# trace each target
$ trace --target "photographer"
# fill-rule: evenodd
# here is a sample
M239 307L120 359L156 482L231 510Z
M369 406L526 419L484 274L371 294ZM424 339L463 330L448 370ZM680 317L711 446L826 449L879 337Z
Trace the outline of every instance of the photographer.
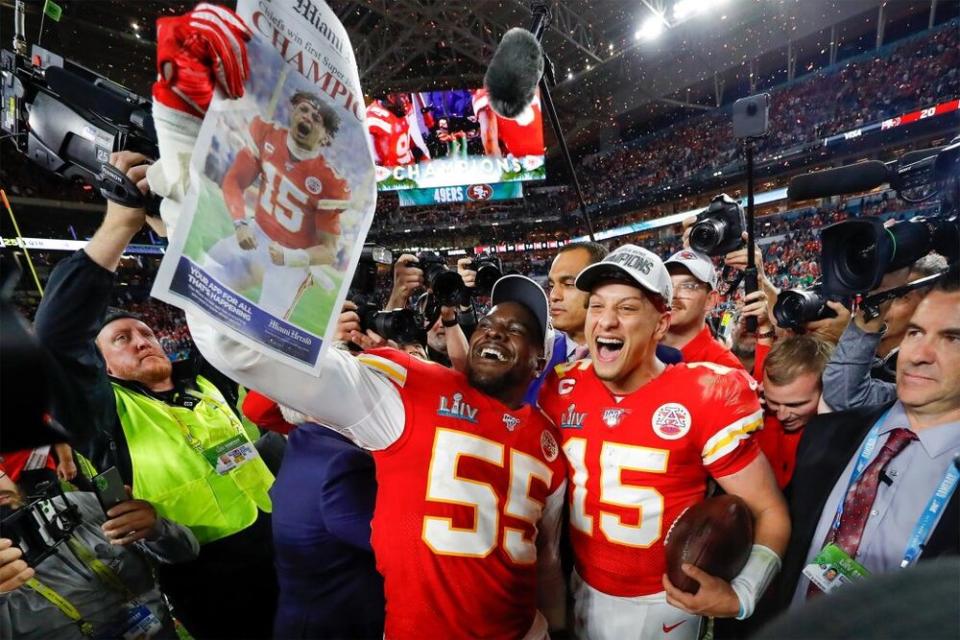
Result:
M467 338L459 323L460 318L459 310L453 307L441 307L439 316L426 332L426 343L423 349L417 349L412 342L400 347L407 352L453 368L462 371L465 365L467 350ZM424 272L419 265L418 258L411 254L403 254L395 261L393 277L394 284L384 310L388 311L407 308L410 298L415 292L424 290L427 286L424 277ZM458 267L465 268L465 260L469 262L469 258L459 260Z
M55 355L69 375L70 397L82 397L86 404L79 407L59 406L58 419L83 443L83 450L101 471L115 465L136 498L150 501L161 516L190 528L202 546L194 562L159 567L159 580L177 615L194 637L270 637L276 588L271 551L268 490L274 478L235 415L236 385L201 361L171 364L151 328L129 313L107 313L118 263L130 240L143 227L147 213L110 202L102 224L87 246L59 263L51 275L35 323L37 339ZM217 469L203 453L234 439L246 452L240 463L228 469ZM121 151L110 161L146 192L144 156ZM247 613L242 619L218 613L225 600Z
M841 305L831 302L826 303L838 313L838 323L847 321L836 348L823 374L824 400L832 409L839 411L888 401L895 396L895 374L900 344L906 334L910 319L917 307L931 289L933 285L910 291L881 305L879 316L867 321L862 310L858 311L850 323L850 313ZM946 259L936 254L930 254L920 259L909 268L887 274L874 294L944 271L947 266Z
M71 492L51 498L51 506L59 512L72 507L78 522L67 540L34 567L26 567L18 548L8 538L0 538L0 637L26 640L53 638L65 640L92 637L127 637L128 633L172 640L179 638L153 575L154 564L186 562L196 558L199 548L197 540L188 529L160 517L149 502L131 499L112 507L105 515L94 493ZM25 497L0 466L0 505L11 514L25 507Z

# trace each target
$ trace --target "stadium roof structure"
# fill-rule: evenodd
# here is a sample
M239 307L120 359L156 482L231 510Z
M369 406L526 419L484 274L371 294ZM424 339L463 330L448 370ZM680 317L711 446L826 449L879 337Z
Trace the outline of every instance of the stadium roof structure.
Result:
M881 0L551 0L552 20L543 40L544 48L555 66L558 83L553 93L568 139L575 143L619 138L621 130L644 125L681 110L708 110L726 102L732 88L749 89L753 81L783 72L783 80L791 79L798 63L819 57L818 67L835 58L837 46L855 39L883 37L880 25L913 16L922 19L939 0L888 2ZM531 0L327 0L347 29L357 55L363 88L370 95L400 90L407 91L480 86L487 64L504 32L514 26L531 26ZM146 95L153 78L154 19L187 11L196 2L176 0L58 0L64 11L60 22L45 22L42 44L55 52ZM28 2L27 33L30 42L36 42L42 2ZM13 19L1 19L0 38L5 48L10 41ZM3 18L12 17L13 0L0 0ZM940 12L948 4L940 0Z

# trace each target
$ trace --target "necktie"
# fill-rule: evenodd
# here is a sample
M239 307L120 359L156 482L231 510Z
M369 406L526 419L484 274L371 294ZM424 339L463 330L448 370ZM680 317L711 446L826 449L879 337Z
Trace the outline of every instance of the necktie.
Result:
M569 362L573 362L589 357L589 347L586 345L579 345L575 348Z
M912 441L918 438L910 429L898 428L891 431L881 450L856 481L849 489L845 498L840 523L838 529L830 528L823 546L832 542L845 551L851 558L855 558L860 545L864 529L877 495L881 474L892 459L898 455ZM821 592L812 582L807 593L808 598L815 593Z

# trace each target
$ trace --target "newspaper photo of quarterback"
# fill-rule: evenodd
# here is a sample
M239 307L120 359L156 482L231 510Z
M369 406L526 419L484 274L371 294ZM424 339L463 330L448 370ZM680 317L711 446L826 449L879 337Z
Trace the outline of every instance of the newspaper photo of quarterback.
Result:
M755 382L742 371L702 362L665 365L656 357L656 347L669 327L672 284L663 262L653 252L626 244L580 272L574 284L589 294L585 330L591 358L557 366L540 390L539 404L560 431L570 484L569 521L575 568L572 580L575 633L578 638L622 640L665 637L693 640L698 637L701 616L747 618L777 569L789 535L788 510L766 459L749 435L763 424ZM695 595L678 590L667 578L664 542L671 525L688 507L703 500L711 476L726 493L742 498L756 522L754 543L748 564L730 584L691 565L682 569L701 586Z
M330 145L340 126L340 118L334 109L313 93L298 91L290 99L292 109L288 128L255 116L249 126L249 139L223 178L223 194L235 228L235 235L224 238L210 248L204 269L235 290L261 284L259 305L269 313L287 320L308 286L317 285L329 290L336 287L321 267L336 262L340 232L340 215L350 204L350 189L347 182L324 158L322 149ZM260 179L255 211L252 220L248 214L244 192Z

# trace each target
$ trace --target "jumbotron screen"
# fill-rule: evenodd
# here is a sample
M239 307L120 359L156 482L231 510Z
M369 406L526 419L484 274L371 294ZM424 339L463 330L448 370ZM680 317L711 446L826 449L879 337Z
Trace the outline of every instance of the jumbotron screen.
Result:
M378 190L428 189L464 185L541 180L545 179L543 126L539 94L530 106L516 119L503 118L493 111L485 89L391 94L375 99L367 106L366 117L367 129L372 141L377 165Z

